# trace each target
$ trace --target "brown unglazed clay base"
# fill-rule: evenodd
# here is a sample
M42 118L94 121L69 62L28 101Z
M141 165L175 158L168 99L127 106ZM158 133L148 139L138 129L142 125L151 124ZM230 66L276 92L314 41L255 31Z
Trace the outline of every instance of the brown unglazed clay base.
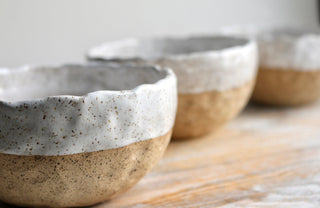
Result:
M213 91L195 94L179 94L177 114L173 134L173 139L184 139L201 136L209 133L217 129L238 114L246 104L251 94L255 81L253 80L240 87L234 88L230 90L222 91Z
M320 97L320 71L300 71L289 69L276 69L262 68L260 67L257 78L257 82L253 93L252 100L263 103L267 104L287 106L291 106L304 104L309 103L316 100Z
M155 138L132 144L119 148L94 152L60 156L21 156L6 154L0 154L0 200L10 204L14 204L20 206L45 207L65 207L86 206L95 204L109 199L117 194L126 190L135 184L148 172L149 172L162 156L170 140L172 130L165 135Z

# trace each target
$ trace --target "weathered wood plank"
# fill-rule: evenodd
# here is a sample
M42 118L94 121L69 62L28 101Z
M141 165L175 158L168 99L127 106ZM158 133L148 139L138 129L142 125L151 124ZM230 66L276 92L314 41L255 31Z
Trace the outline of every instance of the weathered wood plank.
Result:
M320 102L309 106L294 108L275 108L256 106L251 105L236 119L219 132L202 138L181 142L172 142L163 158L153 172L149 174L132 189L107 203L96 206L96 208L117 207L123 207L127 206L142 207L154 206L161 207L320 207Z

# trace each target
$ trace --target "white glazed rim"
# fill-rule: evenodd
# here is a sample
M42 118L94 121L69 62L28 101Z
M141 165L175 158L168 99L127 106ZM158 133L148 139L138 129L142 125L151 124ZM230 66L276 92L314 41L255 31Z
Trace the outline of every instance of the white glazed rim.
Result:
M90 63L88 64L74 64L54 65L50 66L36 65L28 65L20 67L14 68L8 68L0 67L0 74L16 73L20 71L25 71L36 70L42 67L51 68L74 67L88 67L88 68L96 66L104 67L109 68L124 68L131 69L140 68L152 70L165 73L165 77L160 79L155 82L151 84L141 84L132 89L120 90L101 90L90 92L80 96L76 95L58 95L48 96L36 99L28 99L20 101L4 101L0 99L0 104L2 105L17 106L22 105L26 103L30 104L34 104L45 101L51 99L63 99L78 100L86 97L98 95L122 95L126 94L127 95L136 93L147 89L158 90L162 88L160 87L170 80L176 80L176 76L171 69L162 67L155 65L151 65L137 66L133 64L127 63L129 64L107 63Z
M64 65L60 67L80 66L85 71L90 74L90 70L86 70L87 66L97 67L103 70L113 69L115 71L122 66L124 74L132 68L146 68L146 72L154 70L149 79L142 77L141 81L132 85L126 85L121 88L123 82L119 83L121 90L108 90L94 91L81 96L64 95L60 96L48 96L43 98L18 101L0 101L0 115L3 119L0 123L0 153L19 155L36 155L49 156L66 155L112 149L155 138L167 134L172 128L174 123L177 103L176 86L176 76L170 69L166 69L155 66L130 66L126 64L93 64L89 65ZM144 69L138 73L128 77L128 81L134 81L135 77L139 78ZM4 75L10 73L10 69L1 69L0 74ZM32 70L32 67L25 67L15 70ZM39 70L47 70L40 67ZM126 90L125 87L130 88L134 88Z
M259 26L249 25L234 25L232 26L224 27L219 30L220 34L239 37L247 37L257 41L259 52L259 67L272 68L283 70L291 69L297 71L319 71L320 63L319 59L320 47L320 27L309 27L294 25Z
M122 39L114 41L105 42L99 45L93 47L88 50L87 55L87 60L115 61L115 62L119 61L142 60L152 61L164 59L173 59L171 60L177 59L196 58L206 56L210 56L212 57L219 56L223 53L227 53L232 52L235 50L241 50L245 48L249 47L256 42L252 39L244 37L231 36L217 33L216 35L191 36L185 37L166 37L144 38L132 38ZM235 40L238 42L232 46L227 46L221 49L217 49L198 51L189 52L185 53L183 52L176 54L164 54L160 56L156 57L144 57L140 54L136 54L133 56L123 56L120 54L118 54L111 56L104 55L98 51L104 48L109 48L112 44L116 45L125 42L135 42L139 44L139 48L144 41L165 41L169 40L174 41L180 41L182 40L187 42L191 40L195 41L199 41L205 39L209 39L210 37L214 42L216 38L222 38L231 40ZM110 50L114 50L111 47Z
M270 38L270 37L274 38L281 37L284 39L290 39L295 40L302 37L306 35L320 35L320 27L311 27L291 26L287 25L281 26L264 26L244 25L233 25L231 26L223 27L218 30L217 33L223 35L225 35L231 37L242 37L260 40L264 40L266 37Z
M305 38L308 36L312 35L320 37L320 30L310 28L286 27L281 28L275 27L276 28L271 28L260 31L257 32L257 40L260 41L268 42L279 41L283 41L296 42ZM265 31L265 33L262 32Z

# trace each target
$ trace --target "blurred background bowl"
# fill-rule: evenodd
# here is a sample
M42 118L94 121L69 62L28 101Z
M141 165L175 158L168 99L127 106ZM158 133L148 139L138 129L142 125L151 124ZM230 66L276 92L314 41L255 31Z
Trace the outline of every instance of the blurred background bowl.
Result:
M253 93L252 100L262 103L274 105L289 106L307 104L317 100L320 96L320 30L315 28L283 27L268 27L246 26L234 26L221 29L222 33L232 35L244 37L250 37L257 40L259 52L259 69L256 86Z
M183 37L167 38L128 39L105 43L89 50L88 55L89 60L107 62L133 63L139 65L152 64L170 68L174 71L178 79L178 88L179 98L177 116L173 133L173 138L182 139L201 136L214 131L236 116L246 104L251 94L255 81L257 65L257 50L255 42L244 38L237 38L221 36L195 36L188 38Z

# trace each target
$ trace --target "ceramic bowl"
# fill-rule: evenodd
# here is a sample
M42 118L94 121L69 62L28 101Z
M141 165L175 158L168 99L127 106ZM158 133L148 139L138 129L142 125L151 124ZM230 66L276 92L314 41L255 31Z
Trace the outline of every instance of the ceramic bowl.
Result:
M163 154L170 139L175 117L177 100L176 89L176 78L171 70L149 67L109 66L103 65L67 65L59 67L25 67L17 69L0 69L0 201L21 206L44 207L64 207L87 206L107 200L131 187L141 179L156 164Z
M244 38L236 38L221 36L199 36L187 38L182 37L170 38L129 39L106 43L91 49L88 53L89 60L113 62L128 62L138 64L155 64L173 69L178 79L178 111L173 133L173 137L177 139L182 139L202 136L211 132L217 129L237 115L246 104L250 96L255 82L257 59L257 51L255 42Z
M288 106L305 104L317 100L320 96L320 31L316 29L288 28L258 28L251 26L245 27L232 27L224 30L230 34L240 34L243 36L250 36L257 39L259 51L259 71L256 85L254 90L252 99L255 101L268 104Z

